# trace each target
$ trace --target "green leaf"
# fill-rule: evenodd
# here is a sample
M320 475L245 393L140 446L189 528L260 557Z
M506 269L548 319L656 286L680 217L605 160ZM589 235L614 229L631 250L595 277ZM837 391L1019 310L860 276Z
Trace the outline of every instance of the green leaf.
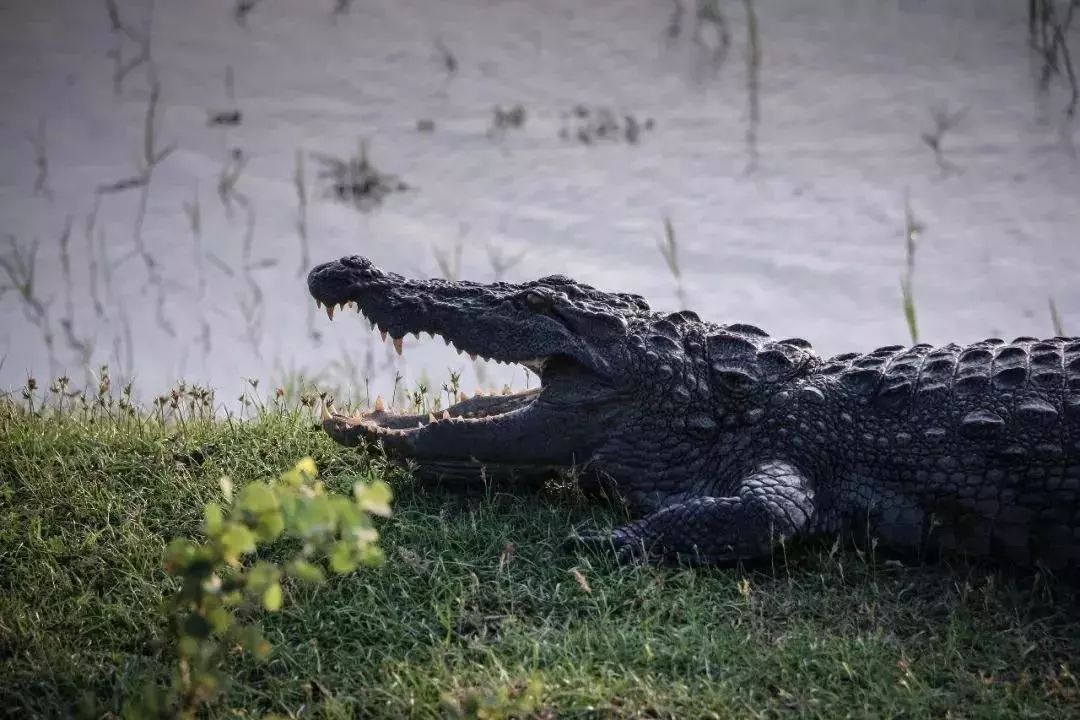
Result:
M182 657L194 657L198 652L200 643L196 638L184 635L180 637L178 644L179 652Z
M301 559L296 559L288 566L288 571L291 576L305 582L314 583L322 583L325 579L325 575L322 569L316 565Z
M364 565L370 567L381 566L385 561L385 555L382 549L374 545L366 545L359 551L359 562Z
M353 571L357 566L357 562L353 555L352 550L348 543L341 541L336 543L330 558L331 569L336 573L341 574Z
M284 531L285 523L283 513L279 511L271 511L261 515L255 527L255 531L260 541L269 542L275 539Z
M266 658L273 647L267 642L258 628L251 626L245 626L236 634L236 639L239 644L253 654L256 658L261 660Z
M378 531L366 524L351 528L351 536L359 546L364 546L376 542L378 538Z
M335 528L337 515L331 497L321 496L309 500L302 505L297 514L295 521L297 534L303 538L311 538L331 532Z
M275 583L267 588L263 595L262 601L266 610L270 612L276 612L282 607L282 590L280 584Z
M214 631L219 634L224 632L229 628L233 621L233 616L226 608L218 606L207 613L207 619Z
M295 471L312 479L317 475L317 469L315 461L309 456L301 459L295 466Z
M192 679L192 684L196 690L197 694L205 697L209 697L216 693L220 686L219 674L213 671L203 671L194 673Z
M209 503L204 510L204 529L206 534L212 538L220 534L224 523L224 514L221 507L216 503Z
M247 588L251 593L258 594L262 594L266 589L280 580L280 572L274 564L264 561L260 561L254 565L248 573L247 578Z
M393 496L392 490L388 484L381 480L376 480L367 485L357 484L354 488L354 495L357 501L364 509L373 514L385 517L391 514L390 506Z
M189 540L178 538L171 541L168 546L165 555L165 566L168 573L175 575L179 575L183 573L192 559L195 553L195 546Z
M219 539L225 560L231 564L236 564L240 555L255 551L255 535L246 527L236 523L229 523Z
M279 504L273 489L265 483L251 483L242 490L237 502L237 509L256 515L279 509Z

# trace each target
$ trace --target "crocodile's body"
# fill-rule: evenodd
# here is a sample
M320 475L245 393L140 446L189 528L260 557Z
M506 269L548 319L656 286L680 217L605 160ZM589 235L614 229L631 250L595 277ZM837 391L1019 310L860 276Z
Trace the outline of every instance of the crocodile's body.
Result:
M821 360L803 339L775 340L753 326L708 324L689 312L658 315L638 296L602 292L560 276L517 285L408 280L355 257L315 267L308 279L311 295L328 307L349 302L394 338L421 331L435 333L469 353L528 366L541 375L541 388L514 395L470 399L448 409L448 419L371 413L355 417L327 416L323 425L339 442L380 441L392 452L412 459L423 474L466 478L534 478L560 468L578 467L585 479L613 486L639 519L606 535L590 534L585 539L614 545L618 551L719 562L767 556L781 540L852 531L902 551L943 550L1025 564L1080 567L1080 338L988 340L965 347L896 346Z

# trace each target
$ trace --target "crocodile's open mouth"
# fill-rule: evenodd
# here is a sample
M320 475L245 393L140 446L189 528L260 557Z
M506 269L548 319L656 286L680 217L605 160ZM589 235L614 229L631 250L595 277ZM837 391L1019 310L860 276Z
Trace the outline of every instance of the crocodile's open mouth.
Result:
M329 432L341 441L352 444L362 437L372 440L400 439L416 433L429 425L444 422L459 426L471 423L492 423L501 417L528 407L537 400L543 389L543 374L549 358L533 358L518 362L541 378L541 387L518 391L486 394L479 390L471 397L461 391L457 401L446 408L416 414L400 413L388 408L382 396L376 398L371 409L365 412L358 411L348 416L323 407L322 419ZM317 307L324 310L331 321L345 311L355 310L370 326L371 330L378 330L384 342L389 340L399 356L404 355L405 339L408 335L419 341L424 335L433 340L439 337L460 355L467 354L471 360L506 362L498 358L485 356L458 346L450 338L425 329L414 328L403 335L391 335L385 322L381 323L365 310L363 305L355 301L324 305L320 299L316 298Z
M597 371L604 369L587 341L572 326L573 316L560 317L556 306L544 304L551 293L543 286L484 285L437 280L415 281L377 269L365 258L354 257L320 265L308 274L309 291L331 320L340 312L354 309L402 354L406 337L430 334L471 358L523 365L539 377L541 386L517 392L466 397L444 409L416 414L398 414L377 400L372 410L347 415L323 409L323 426L337 441L351 446L362 441L377 442L394 453L414 460L422 469L437 475L476 474L481 466L492 472L510 468L515 475L550 472L551 468L581 464L595 439L595 422L582 423L581 412L603 416L602 405L618 395Z

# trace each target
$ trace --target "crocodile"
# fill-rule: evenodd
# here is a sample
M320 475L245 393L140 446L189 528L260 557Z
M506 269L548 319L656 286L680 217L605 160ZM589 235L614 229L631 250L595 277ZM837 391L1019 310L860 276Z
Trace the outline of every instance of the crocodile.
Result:
M623 559L726 563L768 558L788 543L817 536L849 536L928 559L945 553L1026 567L1077 568L1080 564L1080 337L988 339L968 345L895 345L823 358L802 338L775 339L754 325L709 323L690 311L656 313L640 295L604 292L559 274L519 284L410 279L378 268L362 256L320 264L308 273L308 291L332 319L335 310L351 305L400 350L406 334L428 333L473 356L523 365L539 377L539 386L511 394L467 397L438 413L396 414L377 401L375 409L350 415L322 410L322 427L340 444L379 443L392 457L403 458L420 476L464 483L533 483L554 473L574 471L585 489L612 491L624 501L630 521L607 531L592 528L577 533L583 543L612 549Z

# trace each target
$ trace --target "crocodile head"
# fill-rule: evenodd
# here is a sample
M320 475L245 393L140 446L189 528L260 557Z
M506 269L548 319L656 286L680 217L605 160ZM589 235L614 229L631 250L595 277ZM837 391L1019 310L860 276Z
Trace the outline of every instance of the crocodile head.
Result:
M549 474L553 469L585 464L620 408L633 400L629 328L654 316L644 299L635 295L603 292L560 275L519 284L416 280L381 270L364 257L354 256L318 265L307 276L310 294L330 315L342 305L353 307L399 346L404 335L429 333L471 356L526 366L540 378L540 387L511 394L467 398L437 414L396 415L377 404L373 411L356 415L324 414L323 426L337 441L351 445L363 440L380 442L389 450L412 460L427 474L457 477L502 472L519 477Z
M749 389L804 362L811 354L789 342L777 343L753 326L708 324L689 311L660 315L638 295L604 292L559 275L519 284L410 279L377 268L366 258L354 256L316 266L308 276L309 292L331 317L340 306L352 306L398 344L406 334L430 333L472 356L526 366L540 377L540 387L508 395L467 398L437 414L407 415L391 413L377 403L373 411L349 416L324 412L323 426L339 443L379 442L392 453L412 460L422 475L461 479L489 475L536 479L567 467L590 468L588 475L610 478L624 489L652 478L667 486L677 473L700 473L710 461L720 415L748 396Z

